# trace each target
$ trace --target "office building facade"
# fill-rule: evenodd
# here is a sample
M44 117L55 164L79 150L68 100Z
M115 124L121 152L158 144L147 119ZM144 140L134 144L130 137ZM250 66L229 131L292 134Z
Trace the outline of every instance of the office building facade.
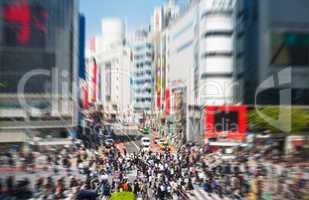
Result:
M167 73L168 87L171 91L171 105L174 104L173 98L180 89L186 92L183 96L185 104L182 110L186 110L186 124L183 125L183 132L186 141L203 141L204 135L203 108L209 106L214 106L233 105L238 103L241 92L237 89L238 83L238 78L243 73L237 65L236 61L240 62L243 55L243 43L244 37L242 33L243 1L239 0L209 1L200 1L192 1L192 2L167 29Z
M134 65L133 75L134 91L134 111L139 112L150 111L153 102L154 90L153 92L154 85L153 62L153 46L150 41L148 36L148 32L143 30L135 32L135 37L131 43L133 63Z
M102 20L102 36L96 37L96 47L94 51L88 55L89 64L88 66L88 82L90 86L90 96L94 96L94 92L96 97L91 99L94 104L99 104L103 105L105 112L113 113L122 116L127 114L132 111L132 99L131 97L132 93L131 72L132 68L131 57L131 51L125 39L125 25L122 20L115 18L107 18ZM96 84L92 81L96 79Z

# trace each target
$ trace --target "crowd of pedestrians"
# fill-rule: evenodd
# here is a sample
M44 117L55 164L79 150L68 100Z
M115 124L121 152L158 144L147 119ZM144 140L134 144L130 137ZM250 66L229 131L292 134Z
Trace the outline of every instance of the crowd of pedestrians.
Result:
M308 167L290 166L284 163L276 164L260 156L254 156L248 151L240 150L234 158L224 159L216 152L211 152L207 146L188 145L182 147L176 152L165 151L155 152L142 150L129 155L126 151L121 152L114 146L107 148L103 146L93 149L89 149L82 145L51 152L45 152L45 164L43 170L50 172L49 176L40 176L39 171L34 182L26 178L17 180L14 176L8 176L0 182L0 199L48 199L52 200L56 199L107 199L113 192L126 191L133 192L137 198L145 200L162 199L173 199L177 200L198 199L254 199L261 200L276 199L280 200L285 199L293 200L304 199L308 190ZM29 165L35 169L34 162L36 158L33 153L29 153L24 156ZM203 191L204 198L198 197L197 191ZM64 173L60 173L61 169Z

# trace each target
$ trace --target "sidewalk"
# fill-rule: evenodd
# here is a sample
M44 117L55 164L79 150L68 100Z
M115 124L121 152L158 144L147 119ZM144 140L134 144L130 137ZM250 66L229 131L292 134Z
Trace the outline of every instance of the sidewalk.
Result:
M6 165L0 166L0 173L13 172L22 172L26 171L23 169L25 168L22 164L18 164L13 167ZM34 168L34 171L40 171L51 170L52 165L48 165L47 163L45 164L36 164ZM77 160L78 159L74 158L70 160L72 161L70 169L72 169L70 170L76 169L77 165ZM59 169L67 169L62 166L60 166Z
M0 173L10 173L27 172L24 169L24 167L20 165L20 166L11 167L7 166L0 166ZM49 168L52 166L44 165L46 166L42 165L38 165L36 166L35 166L33 171L36 172L45 171L49 171L53 169ZM67 169L61 166L57 168L61 170L65 170ZM76 167L71 166L70 170L76 170Z

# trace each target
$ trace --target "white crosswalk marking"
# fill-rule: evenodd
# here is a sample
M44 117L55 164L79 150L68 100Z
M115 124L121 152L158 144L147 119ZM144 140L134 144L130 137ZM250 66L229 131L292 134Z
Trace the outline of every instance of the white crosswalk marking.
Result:
M202 189L196 189L192 191L193 192L188 193L189 199L192 200L230 200L230 198L226 197L221 198L218 194L213 193L209 194Z
M220 196L216 194L212 194L213 199L216 200L222 200L222 198L218 197Z
M192 195L190 196L190 200L212 200L212 198L202 189L197 189L192 191Z

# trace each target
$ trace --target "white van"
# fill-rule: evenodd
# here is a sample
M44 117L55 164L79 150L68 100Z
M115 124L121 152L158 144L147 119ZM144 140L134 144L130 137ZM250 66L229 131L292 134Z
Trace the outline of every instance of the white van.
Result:
M150 147L150 139L147 137L143 137L141 140L141 144L143 149L149 149Z

